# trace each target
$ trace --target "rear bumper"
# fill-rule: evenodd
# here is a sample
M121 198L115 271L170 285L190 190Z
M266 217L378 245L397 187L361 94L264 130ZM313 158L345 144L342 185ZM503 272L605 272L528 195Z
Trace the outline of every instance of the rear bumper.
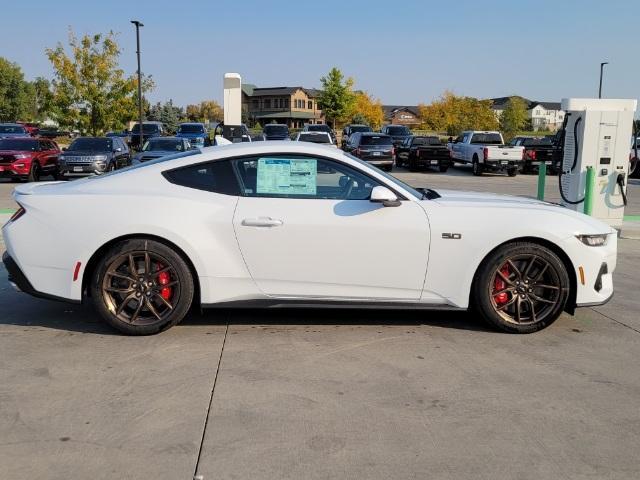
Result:
M450 158L442 159L417 158L416 161L417 166L423 167L450 166Z
M2 259L4 265L8 273L8 280L13 287L17 290L31 295L35 297L51 300L75 303L81 303L80 301L68 299L47 294L40 292L35 289L14 260L9 254L8 252L4 252Z
M498 171L516 168L519 168L523 162L520 160L517 161L513 160L485 160L483 163L485 169L490 170Z

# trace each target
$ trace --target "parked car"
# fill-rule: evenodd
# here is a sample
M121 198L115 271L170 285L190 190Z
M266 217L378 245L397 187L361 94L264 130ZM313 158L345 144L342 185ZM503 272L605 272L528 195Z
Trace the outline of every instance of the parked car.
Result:
M57 128L49 127L39 128L38 136L50 139L54 139L60 137L65 137L72 138L77 136L77 132L72 132L64 130L60 130Z
M329 133L325 132L315 131L303 131L298 133L295 139L297 141L308 142L320 144L324 144L330 146L337 147L333 141Z
M61 178L77 177L100 174L130 165L131 161L130 149L120 137L79 137L74 140L66 150L59 157L59 174Z
M332 128L326 124L305 124L303 128L303 132L323 132L329 134L334 145L337 143L336 135Z
M58 166L59 156L61 152L57 144L53 140L38 138L15 137L0 139L0 178L9 178L13 181L27 180L31 182L39 180L41 176L51 175L58 180Z
M640 136L634 140L632 137L631 146L629 161L629 177L636 178L640 178Z
M344 150L349 140L350 136L354 133L360 132L362 133L367 132L371 132L373 131L371 127L367 125L357 124L351 124L344 127L342 134L341 144L341 148Z
M181 123L176 134L176 137L184 138L188 139L193 148L198 148L212 145L211 142L208 131L203 123Z
M454 162L471 163L473 174L478 176L487 171L498 172L506 171L509 176L515 176L522 165L524 146L505 146L501 133L496 131L465 131L458 136L453 143L449 143L448 147L451 153L451 157Z
M31 136L27 130L24 126L16 123L0 123L0 138L4 138L29 137Z
M497 329L513 333L529 333L548 327L565 311L573 314L576 307L607 303L613 294L613 273L616 267L617 233L611 226L586 215L530 198L485 193L416 189L341 151L303 142L238 144L188 151L82 182L17 186L14 196L19 208L2 230L6 251L3 257L9 281L22 291L41 297L91 305L111 326L129 335L155 334L178 324L193 307L228 307L305 305L436 310L467 310L471 305L478 316ZM579 265L585 281L575 280Z
M121 130L123 131L115 132L110 132L106 133L105 137L118 137L122 139L127 145L130 145L131 141L131 132L127 130Z
M555 148L551 139L546 137L519 136L512 139L509 146L520 146L524 147L524 154L521 169L521 173L536 173L542 162L547 166L549 174L557 174L561 169L561 159L555 155Z
M395 160L395 150L392 139L389 135L371 132L356 132L349 136L349 142L345 148L347 152L367 162L387 171L391 171Z
M407 126L401 125L386 125L381 128L380 132L388 135L392 137L394 146L398 146L403 143L406 138L412 135L411 131Z
M156 137L148 140L143 147L142 151L134 157L134 163L139 163L182 152L192 149L189 139L180 137Z
M263 127L263 136L264 140L290 140L290 135L288 126L285 124L268 124Z
M147 121L142 123L142 133L143 139L142 146L148 139L156 137L163 136L166 134L166 130L162 122L152 121ZM140 141L140 124L136 123L132 128L131 133L131 148L139 150L141 148Z
M35 122L29 122L17 121L16 123L21 125L25 127L30 136L38 136L39 130L39 124Z
M443 145L438 136L412 136L406 138L404 142L396 149L396 165L400 167L407 165L410 171L415 171L420 168L437 167L440 172L446 172L450 165L450 156L448 148Z

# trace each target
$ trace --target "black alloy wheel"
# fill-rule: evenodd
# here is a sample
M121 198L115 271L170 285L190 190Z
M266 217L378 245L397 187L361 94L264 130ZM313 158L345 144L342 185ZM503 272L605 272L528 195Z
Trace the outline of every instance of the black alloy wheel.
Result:
M474 284L473 293L475 307L487 322L504 331L514 333L530 333L541 329L553 323L560 315L564 309L568 298L570 284L568 274L564 265L555 253L543 246L526 242L518 242L501 247L487 258L479 270Z

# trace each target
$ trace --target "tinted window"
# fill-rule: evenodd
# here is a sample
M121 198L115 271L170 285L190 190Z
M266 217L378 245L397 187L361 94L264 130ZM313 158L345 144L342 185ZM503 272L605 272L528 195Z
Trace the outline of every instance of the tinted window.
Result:
M350 129L351 133L360 132L370 132L372 131L371 127L367 126L351 126Z
M442 144L439 138L437 137L414 137L413 141L413 145L440 145Z
M97 151L112 151L112 138L78 138L71 143L69 150L73 150L80 151L78 150Z
M330 144L331 142L330 138L328 134L322 133L301 133L299 137L299 141L326 144Z
M307 128L308 131L312 131L325 132L329 133L331 131L328 125L322 124L317 124L313 125L308 125Z
M157 139L152 139L145 143L143 147L143 151L184 151L184 144L182 139L173 139L159 138Z
M143 124L143 129L142 127L143 134L153 133L157 133L161 130L160 129L159 125L155 124ZM133 127L132 132L137 133L135 132L140 133L140 128L139 124L135 124Z
M239 189L237 179L233 171L230 161L227 160L223 161L216 161L188 166L162 173L171 183L190 188L228 195L239 195Z
M551 146L552 142L550 138L531 138L529 139L524 139L521 145L528 146L542 146L546 145Z
M17 134L21 134L26 133L26 129L24 127L17 125L0 125L0 133Z
M191 134L196 133L205 133L205 128L201 125L196 125L184 124L179 126L178 132L181 133L186 133Z
M405 126L388 126L385 132L391 135L410 135L410 133L409 129Z
M373 187L380 184L364 174L345 165L328 160L302 156L271 156L269 157L254 157L236 160L236 165L242 184L241 188L244 195L255 197L294 198L303 199L325 199L368 200Z
M288 127L285 125L266 125L263 130L265 134L272 135L287 135L288 133Z
M392 140L390 136L384 135L363 135L361 138L360 145L387 145L392 146Z
M477 133L472 135L471 144L477 144L498 145L502 145L502 139L500 134L496 133Z
M36 151L38 147L38 143L36 140L22 139L2 139L0 142L0 150L31 151Z

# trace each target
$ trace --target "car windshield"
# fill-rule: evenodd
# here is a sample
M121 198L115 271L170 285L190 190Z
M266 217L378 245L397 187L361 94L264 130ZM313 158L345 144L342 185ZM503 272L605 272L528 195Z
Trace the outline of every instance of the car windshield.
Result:
M500 133L476 133L472 135L471 144L499 145L502 145L502 139Z
M329 136L325 134L321 134L301 133L299 137L299 141L310 142L314 143L329 144L331 143Z
M112 140L108 138L78 138L72 142L68 149L72 151L112 151Z
M422 199L424 196L424 194L407 184L401 181L395 177L381 170L377 172L382 175L391 182L399 186L410 193L418 199ZM371 164L360 159L356 157L349 153L344 152L344 155L353 160L365 167L365 170L372 168Z
M326 132L330 132L330 128L325 124L318 124L314 125L308 125L307 128L308 131Z
M371 127L362 125L363 126L353 126L351 127L351 131L352 133L361 132L370 132L372 131Z
M542 137L544 138L532 138L524 139L522 145L527 146L542 146L546 145L551 146L552 142L550 138Z
M178 132L181 133L191 134L198 133L205 133L204 127L201 125L184 124L179 126Z
M397 135L395 136L404 135L410 135L410 133L409 129L405 126L392 126L387 128L387 133L391 135Z
M148 140L143 147L143 151L183 151L184 149L183 141L178 139L161 139Z
M143 125L142 129L143 133L154 133L159 132L159 126L156 124L143 124ZM132 132L136 133L140 133L140 128L139 124L135 124L133 127Z
M38 143L36 140L22 139L2 139L0 142L0 150L21 151L36 151L38 148Z
M270 135L276 134L277 135L286 135L288 132L288 127L285 125L268 125L264 127L264 133Z
M88 181L111 177L113 175L117 175L129 171L144 168L161 163L172 160L193 155L197 155L202 152L199 150L189 150L186 151L170 155L163 156L149 161L137 163L127 167L119 169L99 175L86 177L85 181L90 180Z
M17 125L0 125L0 133L19 134L21 134L26 133L26 129L24 127Z
M443 145L438 137L415 137L413 140L413 145Z
M392 140L390 136L384 135L362 135L360 145L387 145L392 146Z

